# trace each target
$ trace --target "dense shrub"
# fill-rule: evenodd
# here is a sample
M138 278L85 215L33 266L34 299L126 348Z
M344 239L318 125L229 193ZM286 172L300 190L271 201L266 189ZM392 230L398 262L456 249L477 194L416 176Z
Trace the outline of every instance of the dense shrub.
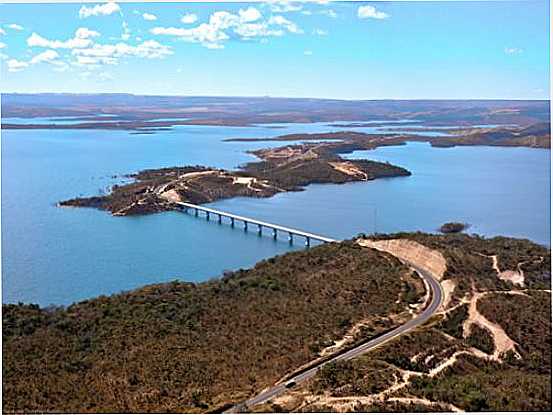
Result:
M4 411L112 412L201 412L219 407L225 403L246 398L276 381L286 373L314 359L320 349L340 338L359 320L402 312L407 304L395 304L403 289L402 277L408 273L406 268L393 257L349 243L325 245L260 262L252 269L225 273L224 278L199 284L176 282L149 286L119 295L100 297L61 309L47 311L31 305L3 305L3 341ZM392 320L381 319L389 328Z

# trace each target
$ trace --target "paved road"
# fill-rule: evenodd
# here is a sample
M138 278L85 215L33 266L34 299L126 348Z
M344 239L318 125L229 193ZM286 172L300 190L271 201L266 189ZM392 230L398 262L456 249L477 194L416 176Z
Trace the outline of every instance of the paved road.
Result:
M391 331L344 352L327 361L320 364L287 380L286 382L278 384L264 391L258 395L246 401L231 408L228 412L247 412L249 407L265 402L279 395L288 389L284 386L291 383L298 384L314 376L321 367L331 362L341 360L348 360L359 356L381 345L394 338L399 336L424 323L434 314L441 305L443 300L443 292L440 283L430 274L410 264L408 264L426 281L431 291L431 302L423 312L413 319Z

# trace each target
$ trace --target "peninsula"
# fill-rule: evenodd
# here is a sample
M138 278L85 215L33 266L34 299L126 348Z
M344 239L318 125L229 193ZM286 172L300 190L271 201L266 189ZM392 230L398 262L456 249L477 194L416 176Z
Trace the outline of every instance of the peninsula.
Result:
M173 210L175 202L187 202L199 204L240 196L257 197L270 197L279 192L299 191L309 184L318 183L341 183L372 180L379 178L407 176L411 174L408 170L387 163L365 160L344 160L337 154L345 150L344 146L331 143L310 143L255 151L251 153L259 157L262 161L249 163L237 171L229 171L201 166L175 167L141 171L130 176L135 182L113 187L111 193L107 195L72 199L60 202L59 206L92 207L110 211L114 215L128 215L152 213Z
M289 134L275 137L263 138L233 138L226 141L249 142L294 141L327 140L341 140L340 146L342 150L347 150L349 144L351 151L362 149L373 149L380 146L404 144L409 141L428 142L435 147L474 146L525 147L540 148L551 148L550 123L537 123L525 127L512 126L502 126L489 128L443 129L438 130L449 134L434 137L412 134L395 134L391 132L386 134L371 134L351 131L307 134ZM403 131L437 131L430 128L404 128ZM341 128L359 127L358 123L340 124Z

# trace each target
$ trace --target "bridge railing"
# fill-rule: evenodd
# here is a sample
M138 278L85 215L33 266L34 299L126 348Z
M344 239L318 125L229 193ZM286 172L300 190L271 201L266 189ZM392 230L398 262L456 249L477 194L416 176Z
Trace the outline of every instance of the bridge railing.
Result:
M218 222L222 224L222 218L229 218L232 227L235 227L235 221L239 221L243 223L244 229L248 230L248 224L258 225L258 234L261 235L264 227L272 230L273 238L277 238L278 231L288 233L289 242L292 243L294 235L304 237L306 246L310 246L311 240L315 240L323 242L337 242L337 240L320 235L263 221L218 210L186 202L175 202L174 204L186 212L190 209L194 210L195 216L198 216L199 212L204 212L207 220L210 220L210 216L214 215L218 217Z

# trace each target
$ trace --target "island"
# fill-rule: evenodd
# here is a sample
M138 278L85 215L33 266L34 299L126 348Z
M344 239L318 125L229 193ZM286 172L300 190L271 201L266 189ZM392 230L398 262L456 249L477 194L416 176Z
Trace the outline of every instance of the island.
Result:
M175 210L175 202L185 202L200 204L238 196L259 197L269 197L281 192L300 191L307 185L315 183L333 183L337 184L411 175L407 169L389 164L367 160L345 160L337 154L346 150L343 145L332 143L311 143L252 151L262 161L248 163L238 171L229 171L201 166L188 166L146 170L130 175L134 182L127 184L114 186L109 195L70 199L59 203L60 206L91 207L109 211L114 215L122 216Z
M449 223L444 223L438 230L442 233L457 233L461 232L465 230L469 227L469 225L464 223L458 222L447 222Z

